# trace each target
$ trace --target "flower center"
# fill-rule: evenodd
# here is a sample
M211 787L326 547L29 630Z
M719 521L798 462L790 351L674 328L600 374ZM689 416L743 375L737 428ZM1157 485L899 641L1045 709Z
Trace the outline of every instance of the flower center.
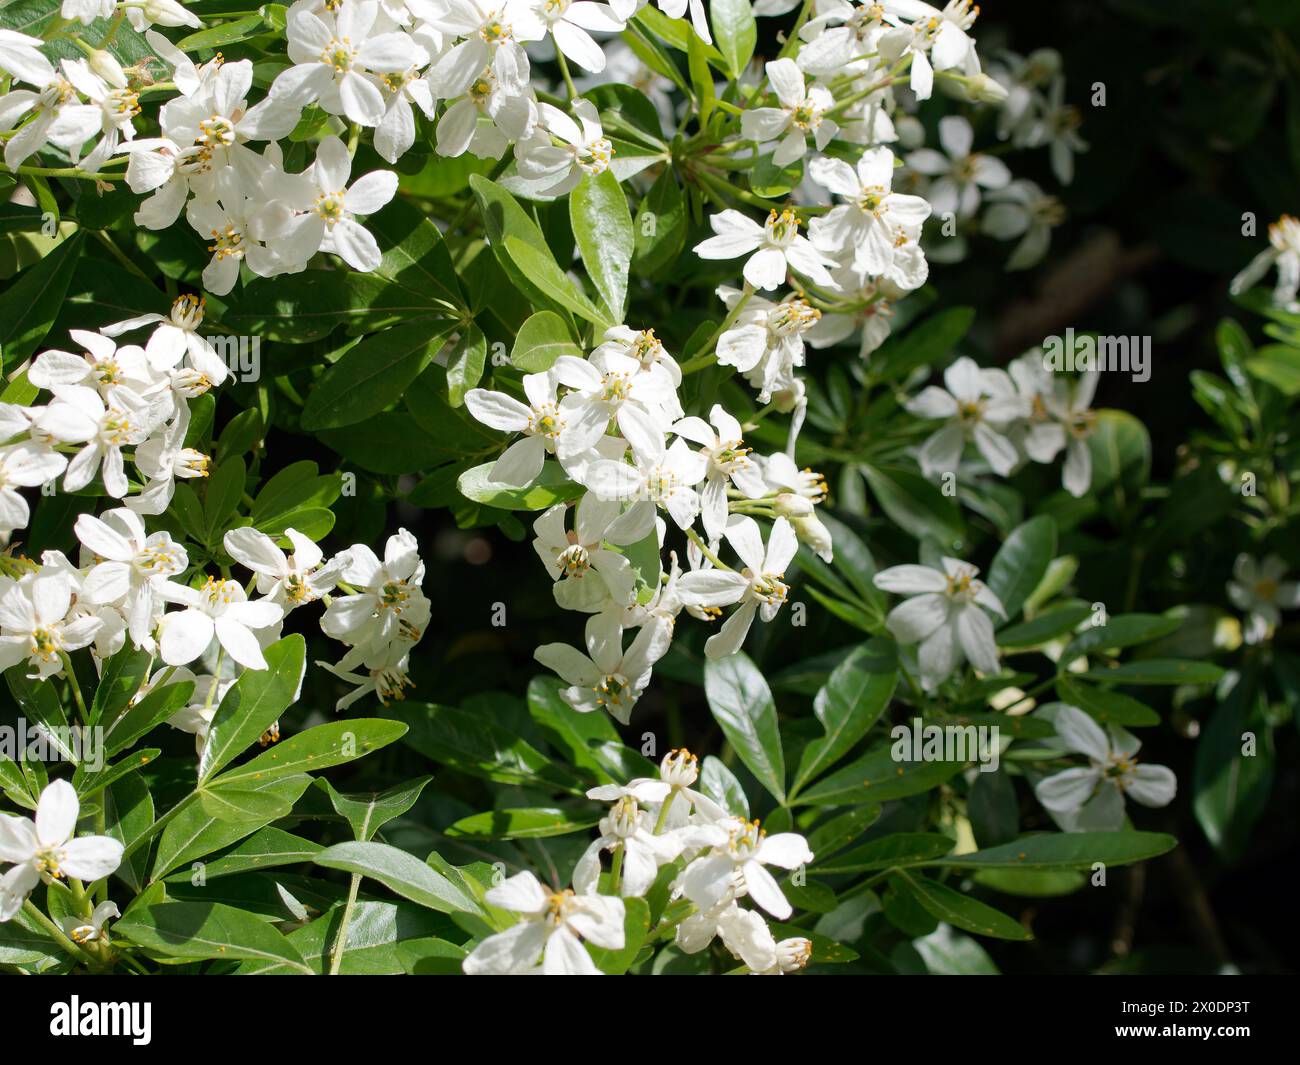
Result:
M590 567L590 559L588 550L581 544L573 543L559 555L557 561L567 577L576 578L581 578L587 573Z
M797 216L789 209L783 210L779 215L774 208L770 213L765 226L768 244L780 247L788 246L797 237L799 222Z
M215 242L207 248L219 260L223 260L228 257L242 258L244 254L244 237L241 230L232 224L228 224L224 230L212 229L209 234Z
M594 688L598 705L607 708L621 708L625 703L630 705L633 700L632 686L626 677L618 673L611 673L602 677Z
M343 190L330 194L322 193L316 199L313 209L325 222L327 226L331 228L345 216L343 201L344 195Z
M352 47L349 37L332 39L321 54L320 61L333 68L336 74L342 74L351 70L358 51Z
M564 422L559 412L558 407L553 404L548 404L542 407L534 408L527 430L528 434L542 436L552 440L557 439L564 426Z

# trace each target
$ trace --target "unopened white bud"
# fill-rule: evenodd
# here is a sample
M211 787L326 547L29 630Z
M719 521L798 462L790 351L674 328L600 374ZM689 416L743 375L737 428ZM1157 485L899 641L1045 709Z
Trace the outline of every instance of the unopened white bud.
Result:
M114 88L125 88L127 84L127 79L125 71L115 57L106 51L97 49L90 49L87 55L87 63L91 71Z
M807 545L827 563L833 561L833 546L831 533L815 514L803 517L794 517L790 520L799 541Z
M774 503L774 509L777 514L791 519L808 517L814 514L814 505L810 500L797 493L784 492L776 496Z

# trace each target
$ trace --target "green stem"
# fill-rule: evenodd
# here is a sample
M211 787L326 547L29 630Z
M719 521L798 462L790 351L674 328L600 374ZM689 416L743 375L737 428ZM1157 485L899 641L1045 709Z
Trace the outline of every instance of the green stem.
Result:
M124 848L121 860L123 862L143 844L149 841L156 835L173 819L197 797L199 791L195 790L189 793L173 807L159 818L146 830Z
M68 679L75 703L82 723L88 726L91 724L89 715L69 653L61 651L59 656L63 664L64 672Z
M611 872L611 893L615 896L619 895L622 868L625 848L625 843L621 842L616 847L614 851Z
M720 560L717 555L713 553L700 537L694 529L692 528L686 530L687 535L698 548L704 556L720 569L730 571L732 568Z
M717 358L712 349L723 334L736 320L755 292L753 285L746 281L740 297L724 319L699 349L703 354L697 355L680 366L683 375L688 375L715 363Z
M563 53L557 46L556 51L556 55L557 61L562 77L567 89L570 102L576 99L579 95L571 76L567 61Z
M125 16L125 9L120 7L115 13L105 33L98 46L99 50L104 50L110 45L117 33Z
M678 789L674 787L662 803L661 808L654 830L654 835L660 835L666 823L667 814L669 809L677 795Z
M348 930L359 890L361 879L361 874L352 874L349 892L335 941L331 956L329 975L339 975L345 951Z

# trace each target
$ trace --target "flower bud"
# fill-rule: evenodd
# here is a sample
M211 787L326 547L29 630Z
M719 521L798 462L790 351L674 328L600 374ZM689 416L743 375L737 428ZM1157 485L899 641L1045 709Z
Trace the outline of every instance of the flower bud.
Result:
M791 519L804 518L814 515L814 505L810 500L797 493L784 492L777 495L774 504L774 510L780 515Z
M831 534L819 518L813 515L789 518L799 540L807 545L827 563L833 561L833 546Z
M692 786L697 780L699 775L698 759L686 748L671 750L661 761L660 772L661 779L676 788Z
M116 58L106 51L95 49L90 49L87 54L87 62L90 70L114 88L120 89L127 87L127 75Z

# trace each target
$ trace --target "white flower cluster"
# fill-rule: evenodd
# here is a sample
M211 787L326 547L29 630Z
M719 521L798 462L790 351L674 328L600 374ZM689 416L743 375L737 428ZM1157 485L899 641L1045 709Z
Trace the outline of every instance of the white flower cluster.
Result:
M424 571L414 538L404 530L390 537L382 563L366 545L356 545L327 560L318 546L292 527L282 531L292 548L286 554L271 535L247 526L224 532L224 551L253 574L246 587L228 576L193 574L186 549L163 530L150 531L145 521L167 511L178 478L207 477L210 458L185 444L190 421L189 402L226 378L226 365L198 331L203 319L203 302L186 295L174 303L170 317L149 315L113 324L98 332L71 331L80 353L52 350L37 355L27 367L28 382L50 395L47 402L24 406L0 403L0 540L29 522L29 506L18 489L62 483L63 492L79 492L99 476L109 497L124 503L101 514L81 513L74 524L82 555L76 564L57 551L45 551L39 565L8 557L0 582L0 671L24 662L37 678L64 671L66 653L91 646L100 662L126 644L156 655L166 667L154 680L162 683L195 682L194 703L172 721L203 740L218 699L235 679L238 668L265 669L264 647L279 638L284 619L294 608L319 599L327 603L320 627L349 650L331 671L357 685L339 708L372 691L383 701L402 695L411 647L420 639L431 612L420 586ZM153 326L145 345L118 345L113 337ZM197 675L187 668L202 657L209 671ZM138 471L139 490L133 493L127 462ZM347 594L330 597L337 585Z
M797 469L786 453L758 456L744 444L742 424L717 404L708 419L684 415L677 394L682 370L653 333L620 326L609 329L588 359L562 355L548 371L524 376L522 400L503 392L475 389L466 394L466 406L477 419L496 430L521 434L489 470L490 482L519 488L536 482L550 456L585 491L570 517L567 504L554 504L536 520L534 546L555 583L555 600L562 608L587 613L586 653L563 643L540 646L535 656L569 683L562 695L576 709L586 712L603 708L623 724L649 682L653 665L668 650L677 616L683 609L706 621L717 617L725 606L737 607L705 647L710 657L724 657L739 649L756 614L770 622L787 596L784 574L801 538L829 559L831 538L814 512L826 489L819 475ZM680 571L673 551L668 574L659 574L658 558L670 523L688 534L688 572ZM656 563L639 588L633 548L647 543ZM741 561L734 569L717 556L724 539ZM774 519L766 545L754 515ZM640 630L625 648L626 629Z
M600 834L576 864L570 890L547 892L531 872L518 873L486 892L488 903L522 915L516 925L483 940L463 963L468 974L599 975L599 971L578 937L600 948L618 950L624 948L624 898L645 896L665 866L681 862L671 890L673 898L685 897L695 910L676 925L676 945L687 955L702 951L717 937L750 973L777 975L801 969L811 957L812 943L801 936L777 941L761 912L739 905L746 898L777 921L790 918L793 909L767 866L793 870L814 860L804 836L792 832L767 836L758 823L734 816L694 787L699 777L698 760L686 750L674 750L661 761L659 778L638 778L624 786L606 785L589 790L588 798L613 803L599 826ZM598 894L603 853L611 852L610 894Z
M971 442L993 473L1006 477L1028 461L1051 463L1065 450L1061 483L1076 499L1086 493L1092 481L1092 460L1087 440L1096 429L1097 415L1091 406L1099 378L1097 370L1087 371L1074 382L1046 368L1042 351L1034 349L1012 362L1007 370L981 368L967 356L958 359L944 372L944 387L928 386L906 404L906 410L924 419L943 420L943 424L921 447L917 458L924 473L931 477L958 473L967 444Z

